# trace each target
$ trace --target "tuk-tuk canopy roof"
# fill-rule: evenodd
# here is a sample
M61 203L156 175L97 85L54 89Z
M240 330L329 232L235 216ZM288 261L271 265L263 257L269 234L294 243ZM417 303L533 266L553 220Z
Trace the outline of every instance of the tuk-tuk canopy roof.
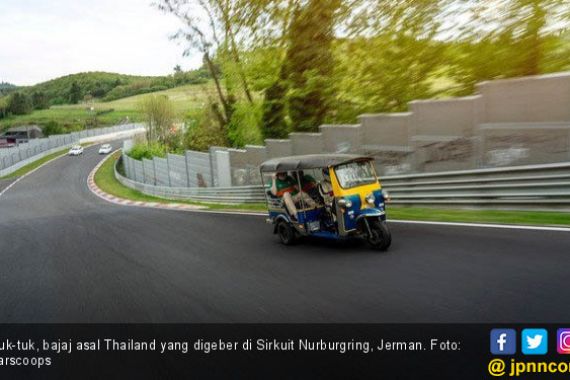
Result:
M309 155L304 155L276 158L266 161L261 164L260 169L263 172L280 172L319 168L334 166L352 161L365 160L372 160L372 158L364 156L345 154L313 154Z

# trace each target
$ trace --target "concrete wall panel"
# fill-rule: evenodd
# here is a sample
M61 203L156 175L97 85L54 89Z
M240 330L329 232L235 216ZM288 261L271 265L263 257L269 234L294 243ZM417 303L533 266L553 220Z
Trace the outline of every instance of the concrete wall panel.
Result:
M481 96L474 96L447 100L423 100L410 102L410 108L412 112L411 123L411 130L412 136L424 135L427 136L444 136L471 137L474 133L474 128L478 121L481 104Z
M287 139L266 139L265 141L267 152L267 159L273 158L280 157L292 156L292 145L291 140Z
M388 146L407 146L409 145L411 113L390 113L386 114L364 114L359 117L361 128L362 143L365 145Z
M334 153L342 153L359 152L362 142L360 125L322 125L320 129L323 141L323 152Z
M169 170L168 165L168 161L164 158L155 157L153 161L154 161L155 176L156 180L156 185L161 186L170 186Z
M321 133L292 133L289 135L292 145L292 151L293 155L297 155L314 154L323 153L324 149L323 139Z
M188 177L186 164L186 160L185 156L170 154L167 155L169 173L171 186L176 187L184 187L188 186Z
M523 78L516 79L498 80L480 83L477 87L478 91L482 96L484 101L484 110L481 123L528 122L547 122L570 121L570 72Z

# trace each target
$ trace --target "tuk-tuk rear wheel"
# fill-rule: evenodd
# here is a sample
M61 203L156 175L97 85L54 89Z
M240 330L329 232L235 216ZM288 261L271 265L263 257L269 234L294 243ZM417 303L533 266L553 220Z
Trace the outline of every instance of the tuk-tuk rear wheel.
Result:
M280 221L277 226L277 233L281 241L284 245L293 245L296 239L296 232L292 226L288 223L285 221Z
M369 221L369 225L371 233L368 237L368 242L373 248L378 250L383 251L387 250L391 244L391 233L385 221Z

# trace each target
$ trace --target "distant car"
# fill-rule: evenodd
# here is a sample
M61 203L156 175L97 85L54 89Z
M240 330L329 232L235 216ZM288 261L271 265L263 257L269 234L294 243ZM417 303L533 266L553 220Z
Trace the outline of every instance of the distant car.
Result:
M109 144L105 144L101 146L99 150L99 154L107 154L111 152L112 150L112 146Z
M82 155L84 150L82 146L78 145L74 145L70 150L68 154L70 156L77 156Z

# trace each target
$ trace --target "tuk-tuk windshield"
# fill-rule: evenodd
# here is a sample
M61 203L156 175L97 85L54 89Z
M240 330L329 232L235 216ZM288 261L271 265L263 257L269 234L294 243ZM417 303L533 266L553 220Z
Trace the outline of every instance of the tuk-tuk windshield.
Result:
M350 188L363 185L371 184L377 181L377 178L371 161L355 161L349 163L340 165L335 167L335 173L342 188Z

